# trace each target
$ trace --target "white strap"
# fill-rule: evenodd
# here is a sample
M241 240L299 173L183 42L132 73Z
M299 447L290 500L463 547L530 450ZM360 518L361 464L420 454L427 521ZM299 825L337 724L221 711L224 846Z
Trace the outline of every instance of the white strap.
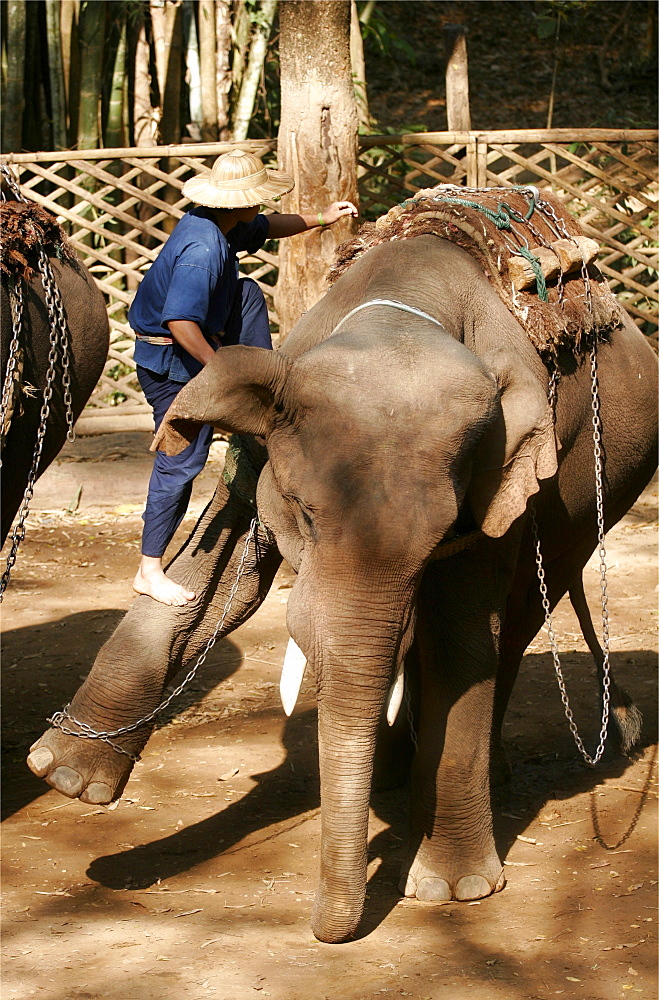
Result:
M444 329L440 321L419 309L398 301L386 299L375 299L361 304L353 309L341 319L337 326L333 330L331 335L334 335L347 320L363 309L373 306L386 306L395 308L418 316L427 320Z

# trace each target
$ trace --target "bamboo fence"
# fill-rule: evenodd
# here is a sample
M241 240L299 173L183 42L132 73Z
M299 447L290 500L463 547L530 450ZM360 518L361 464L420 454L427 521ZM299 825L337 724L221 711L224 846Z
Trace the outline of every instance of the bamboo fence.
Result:
M659 188L657 160L658 130L553 129L541 130L446 132L360 137L359 180L362 218L373 219L423 188L446 182L478 188L532 185L554 191L602 248L598 263L621 302L648 336L657 337L658 246L657 219ZM136 379L133 358L134 338L125 316L138 283L176 223L190 206L180 191L185 180L211 163L218 154L236 146L253 151L267 159L276 156L276 142L249 141L235 144L217 143L141 148L6 154L0 160L12 166L25 196L53 212L65 228L75 248L96 279L106 299L112 339L104 372L77 428L83 433L122 429L152 429L151 416ZM278 325L272 297L278 274L277 244L269 243L254 256L242 256L239 268L258 282L265 293L272 325Z

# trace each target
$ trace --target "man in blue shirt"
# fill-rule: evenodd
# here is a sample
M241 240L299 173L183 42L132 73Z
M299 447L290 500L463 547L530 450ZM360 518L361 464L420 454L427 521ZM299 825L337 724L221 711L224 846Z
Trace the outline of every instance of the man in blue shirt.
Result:
M220 345L241 344L272 349L267 309L263 294L254 280L238 277L238 251L256 252L268 239L279 239L331 224L348 215L358 215L352 202L335 202L323 211L307 215L259 214L260 204L292 190L293 180L283 173L265 168L259 158L242 150L234 150L217 158L210 173L200 174L186 182L182 192L198 205L181 219L143 279L127 315L136 337L135 358L139 382L154 412L156 431L179 390L209 362ZM179 456L156 453L143 520L142 557L133 588L164 604L181 606L197 596L165 575L162 564L164 552L186 512L194 480L207 461L213 430L208 424Z

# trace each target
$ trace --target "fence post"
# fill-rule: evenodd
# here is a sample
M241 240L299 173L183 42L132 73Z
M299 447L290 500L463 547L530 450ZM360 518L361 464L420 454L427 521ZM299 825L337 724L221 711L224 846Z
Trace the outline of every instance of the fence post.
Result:
M466 38L467 28L462 25L446 24L443 29L446 64L445 78L446 82L446 106L449 131L471 131L471 124L469 102L468 67Z
M476 168L477 177L476 186L480 188L487 188L487 158L488 148L487 141L482 137L476 137L476 151L477 170Z

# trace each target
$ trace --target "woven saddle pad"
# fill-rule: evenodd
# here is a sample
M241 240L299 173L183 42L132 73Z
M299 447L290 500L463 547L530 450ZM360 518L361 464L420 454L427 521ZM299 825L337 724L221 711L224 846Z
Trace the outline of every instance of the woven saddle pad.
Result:
M562 347L576 354L582 353L597 339L603 339L622 324L622 310L595 261L546 282L546 302L538 294L541 288L515 289L509 271L510 260L523 248L549 247L558 240L583 235L583 230L558 199L542 190L530 188L493 189L469 189L447 184L419 191L413 198L395 207L374 223L365 223L356 237L337 248L337 260L329 275L331 285L360 257L374 246L394 240L432 234L460 245L475 259L511 313L516 317L539 352L551 358ZM509 228L499 228L506 225L506 215L510 221Z

